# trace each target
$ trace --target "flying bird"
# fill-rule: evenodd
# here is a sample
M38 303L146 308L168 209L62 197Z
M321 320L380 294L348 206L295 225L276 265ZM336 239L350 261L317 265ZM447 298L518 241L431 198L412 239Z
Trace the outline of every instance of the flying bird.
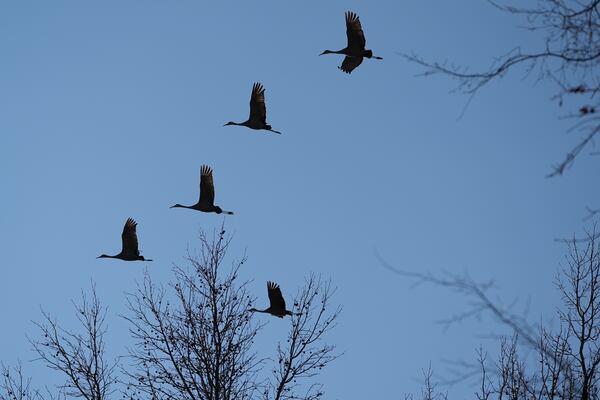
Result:
M248 311L257 312L268 313L272 315L277 317L282 318L286 315L293 315L291 311L287 310L286 309L285 301L282 295L281 291L279 287L276 283L268 281L267 286L270 305L267 309L259 310L255 308L252 308Z
M266 123L266 113L265 96L264 94L265 90L261 83L254 83L250 101L250 113L249 118L247 121L240 123L230 121L223 126L233 125L244 126L252 129L259 130L267 130L281 135L281 132L272 129L271 125Z
M349 11L345 13L346 24L347 44L345 48L337 51L325 50L319 55L330 54L342 54L346 55L342 64L339 69L349 74L362 63L364 57L369 58L373 58L378 60L382 60L382 57L374 56L372 50L365 49L366 41L359 18L356 13Z
M128 218L124 226L122 234L122 249L120 253L114 256L103 254L96 258L114 258L126 261L134 261L138 260L145 261L153 261L150 259L146 259L142 256L140 254L138 247L138 242L136 230L137 223L133 218Z
M169 208L186 208L209 213L212 212L219 214L223 213L233 215L233 212L229 211L224 211L218 206L214 206L215 194L212 171L210 167L206 165L202 165L200 170L201 174L200 185L200 193L198 202L194 205L190 206L185 206L177 203Z

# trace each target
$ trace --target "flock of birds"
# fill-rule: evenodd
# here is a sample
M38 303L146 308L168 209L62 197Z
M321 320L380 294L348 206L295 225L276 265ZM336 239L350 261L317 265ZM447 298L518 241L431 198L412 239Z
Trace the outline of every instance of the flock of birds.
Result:
M345 14L347 41L347 47L337 51L325 50L319 55L330 54L340 54L345 55L342 65L337 68L349 74L361 64L364 58L383 59L379 56L374 56L372 50L366 49L366 41L358 15L348 10ZM214 204L215 196L213 173L212 169L206 165L202 165L200 171L200 191L198 203L190 206L175 204L170 208L185 208L202 212L233 215L233 211L225 211L220 207ZM261 83L254 83L250 100L250 112L248 120L240 123L230 121L223 126L235 125L242 126L256 130L266 130L274 133L281 134L281 132L273 129L266 121L265 89ZM102 254L97 258L113 258L128 261L153 261L150 259L146 259L140 254L136 229L138 224L134 219L128 218L124 226L122 234L122 247L121 252L115 255ZM280 288L276 283L268 281L267 285L268 295L270 304L268 308L261 310L252 308L248 311L267 313L277 317L282 318L287 315L294 315L287 308Z

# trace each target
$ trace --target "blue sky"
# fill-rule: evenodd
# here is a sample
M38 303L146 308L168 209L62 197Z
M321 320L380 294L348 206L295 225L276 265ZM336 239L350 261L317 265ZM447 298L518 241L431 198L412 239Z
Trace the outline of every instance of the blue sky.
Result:
M466 97L449 93L454 84L444 77L418 78L419 67L407 63L396 53L415 51L429 59L454 61L485 69L493 57L522 44L523 50L534 49L541 41L518 26L523 22L499 12L484 1L422 1L234 2L211 4L201 2L107 1L96 4L59 0L51 2L3 2L0 6L0 170L2 180L0 245L2 253L0 360L10 364L35 358L24 335L35 337L40 306L74 327L71 302L93 278L109 311L110 350L119 353L128 342L126 325L117 315L124 312L124 292L131 291L146 267L157 281L168 282L172 263L182 264L187 248L196 248L198 228L210 231L222 223L223 217L167 208L174 203L191 204L197 199L200 164L213 166L218 204L237 213L226 219L226 228L235 235L231 256L249 255L243 273L259 297L266 297L265 281L275 280L289 298L311 270L331 278L338 287L337 300L345 307L338 329L329 337L345 354L322 377L329 398L401 398L404 393L418 390L420 369L447 359L472 357L482 339L474 334L493 329L489 321L468 323L445 332L435 321L465 306L459 298L431 288L410 289L410 284L381 267L374 255L375 249L394 266L419 271L469 271L475 278L495 278L505 297L530 298L532 319L551 316L557 299L552 283L565 249L553 239L581 232L585 206L598 206L597 158L583 156L563 178L544 179L552 164L560 160L577 137L565 135L569 122L556 118L565 111L549 100L557 88L548 84L536 84L520 69L481 91L459 121ZM349 76L337 70L342 56L317 56L323 50L345 47L344 11L353 10L360 16L369 46L384 61L367 60ZM269 123L285 133L280 136L222 124L246 119L251 85L258 80L265 85ZM119 252L121 229L127 217L136 218L142 254L156 261L147 264L95 259L98 254ZM272 320L261 334L260 349L268 354L272 342L283 337L286 321ZM55 378L37 363L24 366L42 386ZM471 387L450 389L458 397L470 395Z

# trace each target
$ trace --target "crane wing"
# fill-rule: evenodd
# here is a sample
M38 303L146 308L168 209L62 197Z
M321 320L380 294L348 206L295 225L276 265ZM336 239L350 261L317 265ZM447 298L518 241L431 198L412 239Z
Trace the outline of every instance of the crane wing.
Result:
M213 180L212 169L206 165L202 165L201 167L200 192L199 203L210 205L214 205L215 194Z
M266 122L266 111L265 98L264 94L265 90L261 83L254 83L251 96L250 103L250 113L249 120L257 121L264 125Z
M139 256L138 243L137 234L136 232L137 222L131 218L128 218L124 226L122 234L122 253L132 255Z
M356 57L346 56L341 66L337 67L344 72L348 73L349 74L362 63L363 59L363 57Z
M354 52L362 52L365 48L366 42L363 30L358 16L353 12L349 11L345 13L346 20L347 36L347 47Z
M268 294L270 302L270 306L271 310L275 311L279 311L282 313L284 313L286 309L285 301L282 295L281 291L279 287L275 282L267 282Z

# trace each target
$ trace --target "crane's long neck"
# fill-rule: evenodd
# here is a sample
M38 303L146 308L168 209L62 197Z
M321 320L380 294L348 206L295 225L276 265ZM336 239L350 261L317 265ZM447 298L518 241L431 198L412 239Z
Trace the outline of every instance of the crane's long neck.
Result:
M187 206L179 204L176 204L170 207L171 208L186 208L191 209L194 207L192 206Z
M97 257L98 258L118 258L118 255L109 255L103 254Z
M250 310L249 308L249 311L254 312L269 313L268 309L262 310L260 310L255 308L251 308Z
M249 121L242 122L240 123L232 121L231 121L227 123L223 126L228 126L232 125L239 126L246 126Z
M330 50L326 50L321 53L321 55L330 54L346 54L346 48L343 49L335 51Z

